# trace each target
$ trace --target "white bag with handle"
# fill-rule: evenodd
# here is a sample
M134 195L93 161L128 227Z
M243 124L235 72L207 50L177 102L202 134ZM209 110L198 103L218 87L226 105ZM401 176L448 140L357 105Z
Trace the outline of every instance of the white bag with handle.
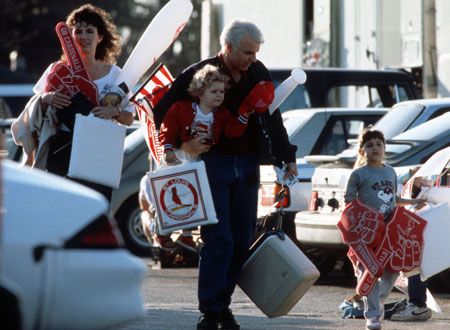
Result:
M92 115L86 116L77 113L75 120L74 133L68 175L69 177L88 181L105 185L114 188L119 188L123 162L124 143L126 132L126 127L108 120L98 118Z

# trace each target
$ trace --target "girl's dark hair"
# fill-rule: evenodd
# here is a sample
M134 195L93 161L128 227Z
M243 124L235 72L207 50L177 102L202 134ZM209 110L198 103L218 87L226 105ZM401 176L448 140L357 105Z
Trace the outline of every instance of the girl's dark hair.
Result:
M74 28L77 23L83 22L96 27L99 34L103 37L101 41L97 46L95 58L109 64L115 64L118 57L120 55L121 49L120 37L110 15L102 9L90 4L85 4L71 12L67 17L66 22L69 27Z
M362 149L365 143L372 139L377 139L381 140L385 145L385 141L384 134L380 131L374 129L370 126L365 129L362 132L359 138L359 148Z
M356 162L355 160L354 168L358 168L365 164L366 160L365 157L362 156L361 152L364 148L364 144L374 138L379 139L385 144L385 140L384 136L382 132L378 130L374 130L372 126L370 125L361 132L359 136L358 143L359 151L358 156Z

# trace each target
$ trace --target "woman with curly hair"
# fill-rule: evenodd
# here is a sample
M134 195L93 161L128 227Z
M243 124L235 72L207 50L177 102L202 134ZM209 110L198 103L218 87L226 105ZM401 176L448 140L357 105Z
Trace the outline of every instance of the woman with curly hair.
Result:
M101 106L95 108L91 111L95 116L106 119L114 119L120 123L127 125L132 125L134 114L134 108L130 106L123 109L119 107L107 105L105 98L110 92L111 86L120 72L120 68L115 63L121 51L120 37L110 15L102 9L90 4L85 4L71 12L68 16L66 22L68 26L72 29L72 36L77 44L90 78L95 84L98 90ZM70 105L70 98L65 94L58 92L44 92L48 74L50 73L54 63L52 63L33 89L35 93L42 93L42 103L48 106L52 106L57 109L61 109ZM63 54L61 61L66 62L65 56Z
M32 98L24 111L30 113L41 113L42 122L34 127L42 127L46 122L49 126L49 133L43 135L41 131L32 130L27 142L21 135L15 137L16 143L23 145L26 156L25 164L42 169L61 176L67 175L70 160L71 146L73 135L73 117L71 121L62 119L69 113L90 112L97 117L127 125L131 125L134 118L134 107L128 101L126 96L122 98L118 97L115 81L121 70L115 63L121 51L120 37L110 15L102 9L90 4L85 4L73 10L68 16L66 21L90 79L97 89L98 106L89 101L89 99L79 93L69 96L60 89L49 91L51 84L48 77L55 74L54 69L57 62L50 65L34 87L35 94ZM101 192L110 200L112 192L111 188L100 185L82 182ZM65 84L79 78L74 71L67 76L61 77L61 81ZM66 65L68 61L63 54L59 63ZM43 136L50 136L45 142ZM47 143L46 148L42 148L43 143ZM69 87L76 89L76 85Z

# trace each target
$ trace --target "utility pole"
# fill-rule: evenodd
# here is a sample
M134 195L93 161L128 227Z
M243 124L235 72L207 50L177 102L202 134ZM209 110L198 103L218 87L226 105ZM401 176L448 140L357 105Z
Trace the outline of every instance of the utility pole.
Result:
M422 23L423 28L422 37L423 71L422 75L423 87L423 98L435 98L437 95L437 59L436 36L436 13L435 0L422 0Z

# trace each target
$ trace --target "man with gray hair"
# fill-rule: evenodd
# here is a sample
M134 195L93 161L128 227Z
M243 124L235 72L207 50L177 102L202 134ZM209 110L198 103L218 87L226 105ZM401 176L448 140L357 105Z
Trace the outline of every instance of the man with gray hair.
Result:
M231 299L254 235L257 216L257 203L259 184L259 164L269 164L288 167L286 175L298 175L295 154L297 147L290 143L278 109L271 116L267 110L274 97L274 88L271 76L267 68L255 58L264 40L261 32L255 24L241 19L236 19L225 26L220 38L222 49L217 55L190 66L178 76L167 93L154 109L155 123L158 128L167 111L175 102L183 99L194 101L187 92L188 86L195 72L207 64L217 66L222 72L230 77L230 86L226 91L224 105L234 115L251 112L244 134L237 138L228 138L222 135L214 145L203 143L201 135L177 146L191 154L200 156L205 163L207 173L216 212L219 222L215 225L201 226L201 235L204 245L200 252L198 288L199 309L201 313L196 329L239 329L240 325L235 319L230 309Z

